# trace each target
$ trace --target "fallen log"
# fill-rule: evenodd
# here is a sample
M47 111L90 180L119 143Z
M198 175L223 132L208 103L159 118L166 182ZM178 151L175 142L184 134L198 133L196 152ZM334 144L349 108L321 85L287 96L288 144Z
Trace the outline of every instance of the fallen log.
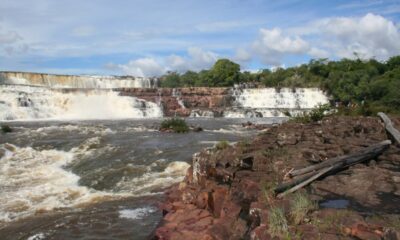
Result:
M308 173L303 175L299 177L295 178L291 180L280 184L274 189L275 193L278 193L283 192L288 189L300 183L305 181L314 175L315 175L315 172L310 172Z
M386 131L388 132L397 143L398 144L400 144L400 134L399 130L398 130L393 126L392 122L388 116L382 112L379 112L378 115L384 123Z
M372 145L354 153L333 158L326 160L321 163L313 165L300 169L291 171L289 175L289 176L293 177L318 170L335 164L341 162L347 161L349 162L353 161L355 162L364 161L373 158L381 153L391 144L391 140L386 140L376 144Z
M275 193L281 193L287 191L293 192L302 187L321 177L330 173L334 173L355 164L372 159L380 155L384 151L388 148L391 143L391 140L386 140L379 143L366 148L359 151L355 153L347 155L341 157L328 160L322 163L307 167L299 170L299 172L306 175L294 179L288 182L283 183L279 185L274 189ZM286 193L280 194L280 196L286 195Z
M324 168L324 169L301 183L297 185L296 185L288 190L284 192L277 195L278 198L280 198L290 193L292 193L303 187L307 185L318 178L332 170L333 170L334 166L332 166L330 167Z

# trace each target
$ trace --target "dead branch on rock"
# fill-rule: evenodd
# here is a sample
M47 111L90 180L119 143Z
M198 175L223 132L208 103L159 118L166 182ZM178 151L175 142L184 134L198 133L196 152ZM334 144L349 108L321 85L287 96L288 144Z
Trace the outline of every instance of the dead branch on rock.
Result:
M278 198L280 198L290 193L292 193L303 187L307 185L318 178L332 170L335 167L333 166L325 168L324 169L320 171L316 174L309 178L305 181L301 182L300 184L296 185L293 187L282 193L277 195Z
M382 112L379 112L378 115L384 123L386 131L388 132L397 143L398 144L400 144L400 134L399 130L398 130L393 126L392 122L388 116Z
M386 140L379 143L366 148L352 154L346 155L339 157L327 160L319 164L314 165L301 169L293 171L291 172L292 176L294 171L298 175L302 174L303 175L288 182L283 183L279 185L274 189L275 193L280 193L277 197L281 197L289 193L291 193L305 186L323 176L338 172L352 165L372 159L380 155L384 151L388 148L391 143L391 140Z
M330 166L343 162L346 164L350 164L353 162L361 162L375 157L380 154L391 144L391 140L386 140L379 143L365 148L359 151L354 153L333 158L326 160L321 163L313 165L300 169L291 171L290 176L293 177L305 174L311 172Z

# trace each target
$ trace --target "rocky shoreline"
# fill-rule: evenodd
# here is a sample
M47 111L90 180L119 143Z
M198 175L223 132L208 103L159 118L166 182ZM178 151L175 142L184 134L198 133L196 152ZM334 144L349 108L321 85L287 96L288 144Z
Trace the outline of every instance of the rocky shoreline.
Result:
M294 194L288 195L281 199L274 198L272 188L282 182L287 172L294 168L299 168L325 161L326 159L354 152L388 138L383 125L378 117L340 117L334 116L325 118L317 123L302 124L290 122L264 130L252 141L240 142L233 146L227 146L222 149L210 148L194 155L192 167L188 171L184 181L172 187L166 192L167 198L162 207L164 219L153 235L153 239L313 239L400 239L400 147L393 144L380 156L366 163L353 165L344 171L322 178L299 191L314 203L299 220L294 214L295 204ZM283 210L280 223L286 227L275 232L277 226L276 219L277 208ZM391 118L396 128L400 128L400 118Z

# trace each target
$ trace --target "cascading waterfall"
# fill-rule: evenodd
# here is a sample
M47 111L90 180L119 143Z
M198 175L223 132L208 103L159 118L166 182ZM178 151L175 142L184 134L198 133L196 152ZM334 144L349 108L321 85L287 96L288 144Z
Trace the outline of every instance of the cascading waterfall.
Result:
M233 88L231 94L234 99L234 103L233 109L224 113L224 117L231 117L235 118L240 117L284 117L283 111L288 111L292 114L296 114L302 111L306 111L316 107L320 104L325 104L329 102L327 95L322 90L315 88L283 88L279 89L275 88L259 88L247 89Z
M28 86L6 85L0 85L0 120L27 120L50 119L60 120L73 119L112 119L156 117L162 117L162 109L155 103L149 102L132 97L119 96L118 92L110 90L87 90L65 91L54 89Z
M0 120L24 120L55 119L59 120L70 119L111 119L157 117L163 117L163 108L168 109L168 98L170 93L176 99L181 109L188 108L191 112L190 117L217 117L221 116L232 118L277 117L283 117L285 111L294 114L315 108L319 104L328 103L328 97L322 90L315 88L247 88L235 87L223 98L229 99L226 104L215 105L213 101L219 101L212 95L206 96L200 91L193 90L192 99L185 95L185 100L195 102L186 106L182 99L182 89L174 89L165 95L161 89L157 89L157 95L154 101L145 94L143 95L145 100L132 96L121 96L118 92L123 92L123 88L152 88L158 85L157 79L128 77L58 75L16 72L0 72ZM192 106L202 106L197 109ZM209 108L205 103L210 102Z
M172 92L172 96L175 97L178 103L181 107L181 108L185 109L186 108L183 101L181 97L181 93L180 93L179 89L173 88Z
M0 72L0 84L21 85L26 85L47 87L56 88L74 88L78 89L82 88L99 89L124 88L153 88L158 86L158 78L149 78L125 76L91 76L59 75L35 73L15 72Z

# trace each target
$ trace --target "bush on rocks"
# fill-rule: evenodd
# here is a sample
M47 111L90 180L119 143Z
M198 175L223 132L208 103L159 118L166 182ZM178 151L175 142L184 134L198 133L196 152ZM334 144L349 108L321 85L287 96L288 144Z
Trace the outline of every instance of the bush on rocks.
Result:
M161 122L160 131L170 131L178 133L185 133L189 131L189 128L187 124L184 119L176 118L170 118L172 119L168 119L164 120Z

